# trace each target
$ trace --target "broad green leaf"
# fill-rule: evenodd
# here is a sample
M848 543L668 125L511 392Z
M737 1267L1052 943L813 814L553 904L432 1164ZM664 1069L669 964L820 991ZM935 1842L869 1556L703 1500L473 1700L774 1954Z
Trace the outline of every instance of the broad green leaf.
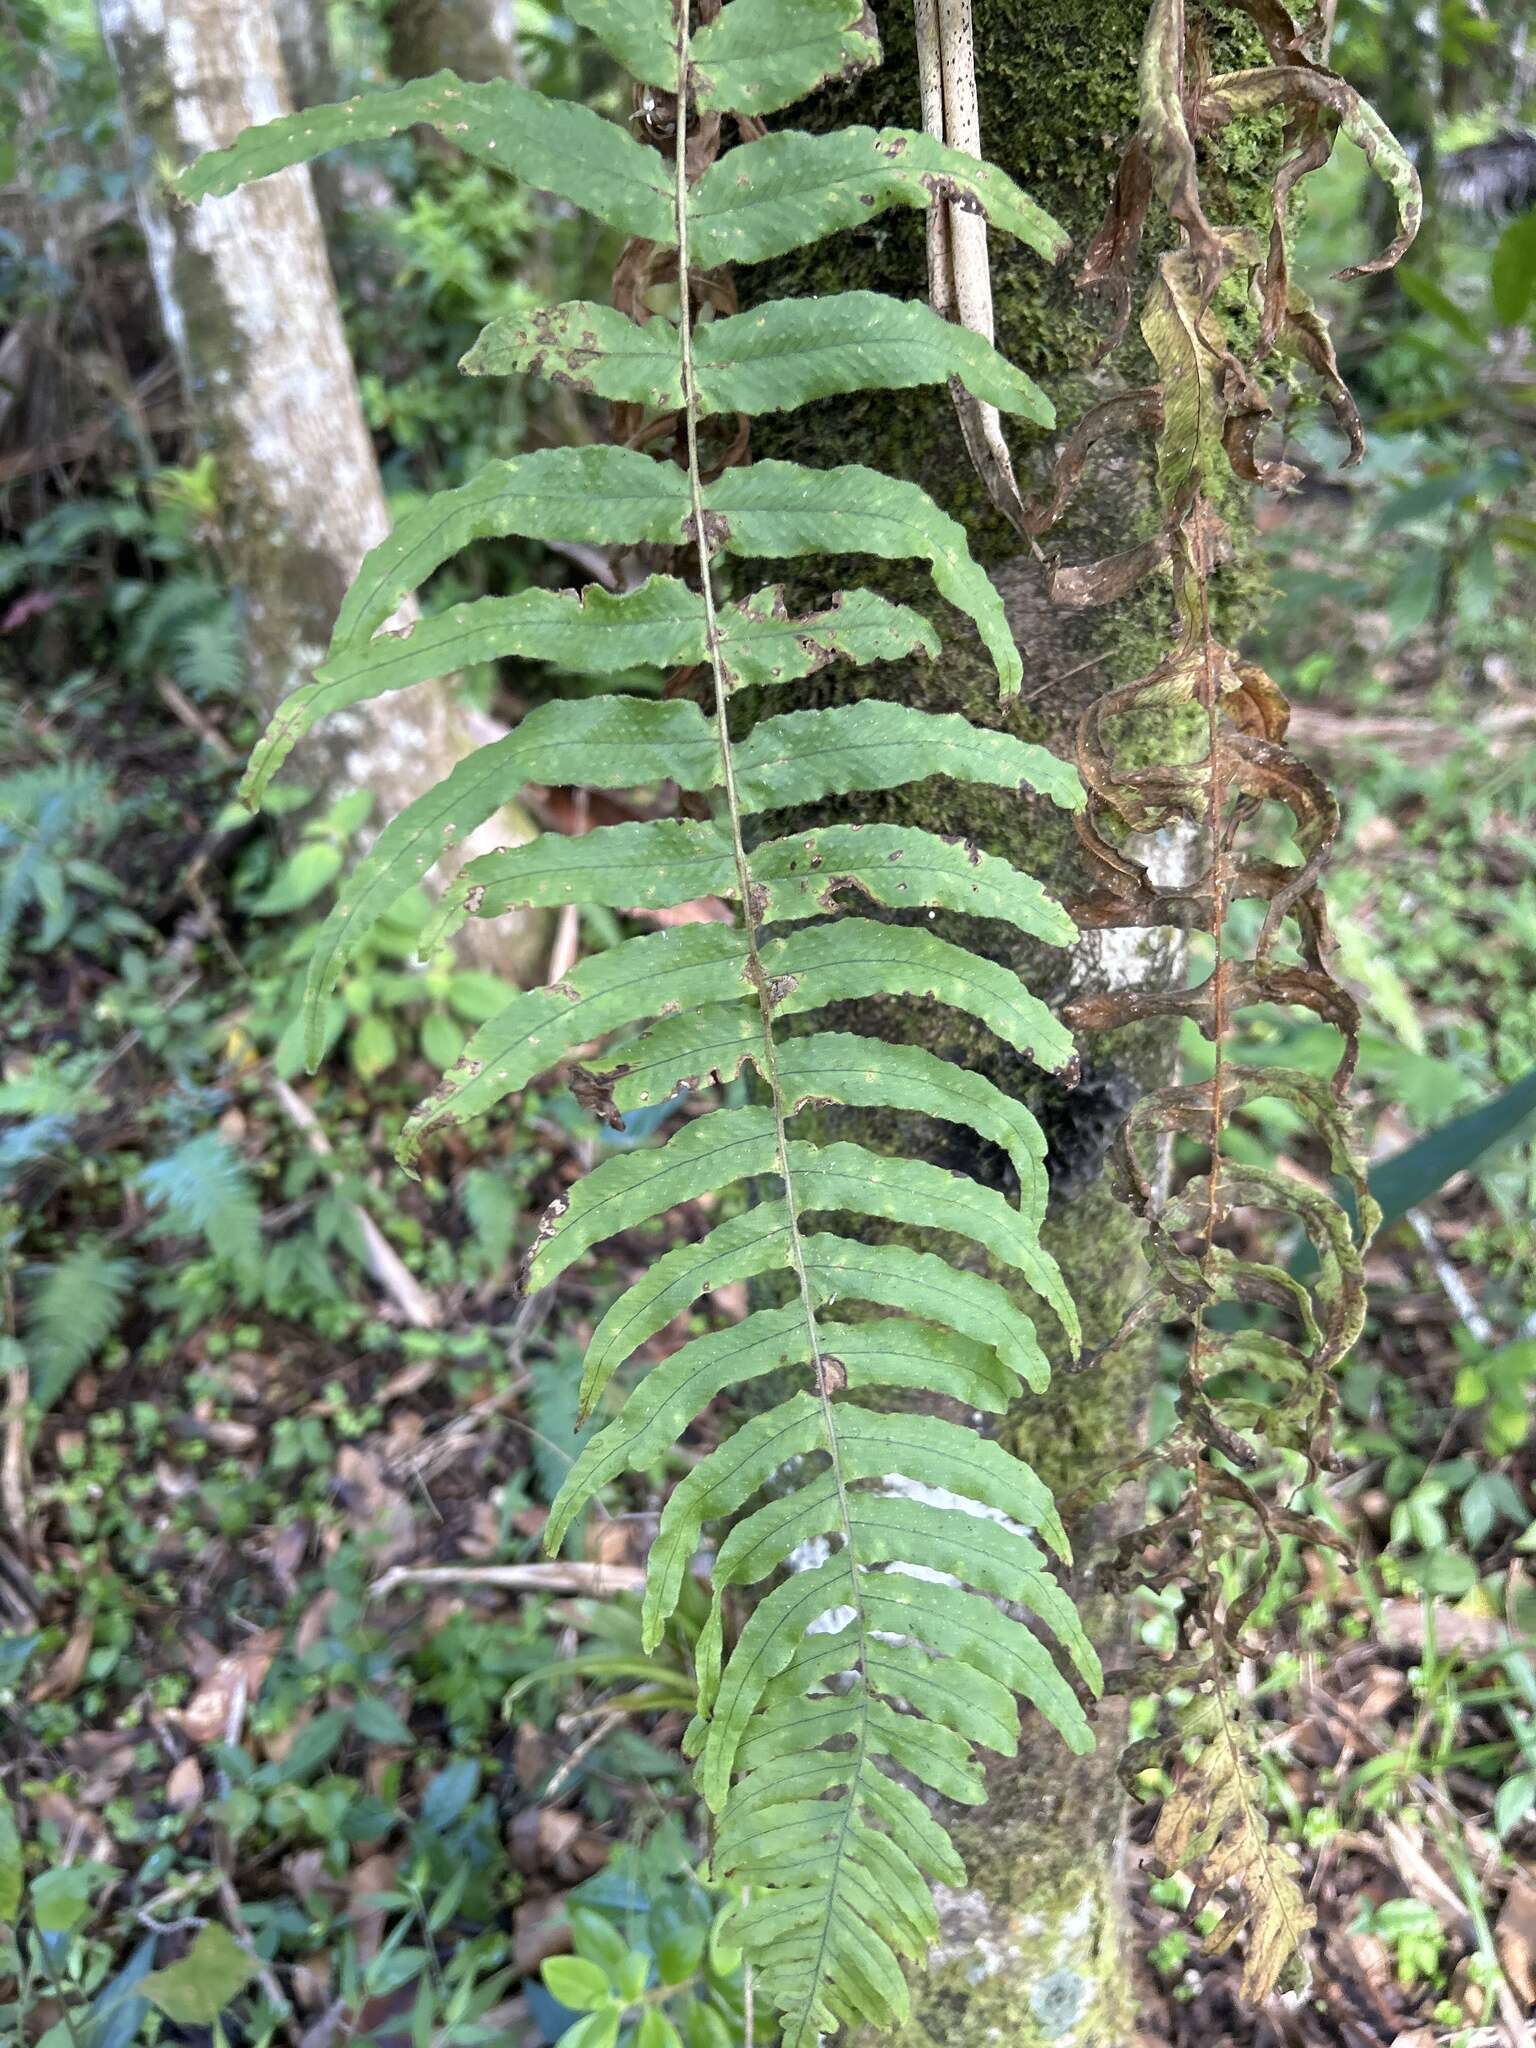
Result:
M317 669L313 681L290 694L277 709L253 755L248 786L259 791L295 744L319 720L357 703L499 657L550 662L587 675L611 675L636 666L664 667L703 660L705 652L702 600L675 578L655 576L633 591L615 596L595 585L578 594L530 588L508 598L484 598L454 606L405 628L349 644Z
M542 1219L527 1270L533 1288L548 1286L593 1244L648 1221L677 1205L716 1192L746 1178L775 1174L779 1164L773 1111L764 1104L693 1120L668 1145L610 1158L582 1179ZM1038 1254L1034 1228L997 1191L919 1160L879 1154L851 1142L822 1146L792 1140L788 1147L789 1182L798 1213L849 1213L959 1233L985 1246L999 1262L1028 1272ZM1036 1353L1029 1383L1042 1388L1048 1375L1045 1359Z
M721 822L664 819L601 827L572 838L549 832L525 844L478 857L463 868L448 889L436 920L423 939L422 951L428 953L469 914L490 920L515 907L578 904L633 909L669 907L721 893L734 894L735 869L729 827Z
M584 1362L579 1405L583 1416L592 1410L614 1373L646 1341L706 1292L789 1266L788 1211L781 1201L766 1201L722 1223L697 1242L682 1243L656 1261L611 1305L591 1337Z
M1090 1753L1095 1744L1082 1707L1045 1648L1026 1626L1001 1612L992 1600L897 1571L863 1575L861 1587L871 1628L918 1639L940 1653L961 1658L1040 1710L1076 1754Z
M686 477L672 465L627 448L591 446L548 449L490 464L460 488L430 497L405 516L364 562L341 608L327 661L369 640L404 600L459 549L478 539L510 536L629 545L651 542L682 545L690 512ZM739 556L779 558L826 552L927 559L939 592L974 619L1008 690L1017 689L1022 670L997 593L970 555L963 530L915 485L856 465L813 471L792 463L765 461L727 471L703 491L712 542Z
M692 924L632 939L580 963L560 984L520 995L476 1034L435 1095L417 1108L402 1131L396 1154L408 1168L429 1136L482 1115L592 1038L677 1005L681 1010L748 996L745 937L731 926ZM761 949L761 964L774 989L774 1010L784 1015L881 994L926 996L970 1012L1027 1058L1053 1072L1070 1072L1075 1058L1069 1034L1011 971L924 931L848 918L771 941Z
M476 1033L439 1090L413 1113L403 1128L396 1155L408 1170L428 1137L481 1115L591 1038L650 1015L669 1002L687 1005L720 1001L745 988L745 940L735 928L694 924L631 939L579 963L561 982L520 995Z
M587 449L544 449L488 465L460 487L423 500L367 558L342 604L327 662L368 641L431 572L472 541L510 538L638 544L646 540L683 545L688 517L688 483L680 470L631 449L591 446ZM974 617L1007 688L1017 688L1022 670L1001 601L969 553L964 530L914 485L853 464L839 469L801 469L797 463L755 463L746 469L729 469L704 491L713 541L735 555L777 556L846 553L927 559L941 594Z
M649 541L682 544L689 502L687 480L676 467L631 449L599 445L545 449L487 465L461 487L431 496L413 508L366 558L341 607L328 660L360 641L367 641L435 570L473 540L512 537L634 545Z
M89 1917L93 1894L104 1875L102 1865L81 1862L59 1865L41 1872L33 1879L28 1892L28 1906L38 1932L45 1935L71 1934Z
M858 391L903 389L957 378L978 398L1048 428L1055 412L1040 390L981 337L939 316L926 304L862 291L817 298L778 300L700 327L693 346L701 414L735 411L755 415L798 407L819 398ZM499 320L485 330L460 365L468 373L556 375L576 389L664 412L682 407L678 335L668 322L654 318L641 326L609 306L577 301Z
M676 1483L665 1506L649 1558L643 1610L647 1644L659 1641L661 1627L676 1607L681 1585L705 1522L734 1514L787 1460L807 1455L823 1441L824 1426L820 1402L802 1390L773 1408L753 1416ZM552 1546L546 1529L545 1548Z
M741 1179L775 1171L776 1127L772 1109L764 1104L720 1112L689 1121L666 1145L610 1157L585 1175L542 1216L528 1261L528 1285L535 1290L550 1284L592 1245L623 1230L635 1228L681 1203L723 1189Z
M985 1246L999 1263L1028 1271L1036 1251L1032 1226L995 1190L921 1160L877 1154L862 1146L844 1142L821 1147L793 1140L788 1147L790 1177L797 1208L803 1214L855 1214L881 1218L914 1228L953 1231ZM1024 1376L1038 1392L1048 1382L1049 1366L1036 1348Z
M222 1926L211 1922L200 1928L188 1952L180 1961L145 1977L141 1993L165 2016L180 2025L209 2027L257 1974L257 1962Z
M817 1101L902 1109L964 1123L1007 1151L1021 1190L1021 1207L1038 1222L1045 1206L1044 1135L1031 1112L984 1077L915 1046L847 1033L819 1033L787 1039L778 1049L779 1072L787 1114ZM755 1060L761 1045L761 1025L751 1008L711 1008L661 1022L583 1069L598 1096L607 1093L617 1114L669 1099L679 1088L729 1082Z
M1027 1382L1039 1373L1039 1349L1033 1324L1001 1285L979 1274L958 1270L944 1258L903 1245L865 1244L824 1232L802 1239L806 1269L822 1300L869 1303L912 1314L994 1349L1007 1370Z
M368 93L344 103L310 108L246 130L230 147L206 154L180 173L175 188L185 201L224 196L241 186L352 143L380 140L416 125L429 125L474 159L574 203L622 233L669 245L676 241L670 171L659 155L589 108L502 80L467 85L447 70L390 90Z
M450 849L487 821L530 782L559 785L578 781L595 789L671 779L684 788L709 788L719 775L719 745L712 726L692 702L600 697L546 704L533 711L515 731L465 757L442 782L411 803L389 823L343 885L311 955L305 994L306 1056L313 1068L324 1052L326 999L344 965L391 907Z
M924 929L893 926L850 917L831 924L805 928L768 942L760 951L763 970L775 987L775 1015L800 1014L831 1002L861 1000L878 995L927 997L975 1016L1029 1061L1059 1075L1071 1072L1075 1058L1070 1035L1041 1001L1029 994L1012 970L980 957Z
M993 226L1017 237L1052 262L1069 246L1065 233L1001 171L918 131L846 127L817 135L789 129L729 151L708 169L693 188L690 203L690 248L693 261L702 267L766 260L861 222L896 204L926 209L940 195L984 215Z
M1092 1690L1102 1688L1102 1668L1071 1598L1051 1575L1043 1554L1007 1521L942 1504L948 1495L938 1488L938 1501L907 1491L870 1491L859 1489L848 1495L855 1552L863 1565L914 1563L1026 1608L1052 1630Z
M458 365L467 375L531 375L558 380L563 386L615 401L629 402L662 412L680 410L683 402L679 334L670 321L657 317L640 324L610 305L588 301L573 301L503 316L486 327Z
M1495 247L1490 266L1490 289L1495 316L1501 326L1515 327L1527 319L1536 293L1536 208L1531 208L1512 220L1503 230Z
M829 795L888 789L934 777L1041 794L1064 808L1079 808L1084 798L1076 768L1042 748L995 729L977 727L956 713L927 713L912 706L873 698L854 703L783 714L760 722L735 749L738 789L743 810L754 811L813 803Z
M701 26L691 40L690 82L699 108L764 116L799 100L829 80L850 79L880 62L880 46L871 11L859 0L729 0L716 20Z
M596 1963L574 1956L554 1956L542 1963L540 1973L546 1989L563 2005L575 2011L589 2011L601 2005L612 1995L608 1976Z
M678 65L677 34L670 0L565 0L564 14L596 36L615 59L635 80L675 91Z
M767 925L821 916L860 896L895 907L937 906L1006 920L1047 943L1069 944L1077 934L1070 920L1035 880L962 840L946 841L916 828L880 825L826 827L751 850L755 916ZM728 827L723 822L660 820L598 828L573 839L551 834L471 861L455 878L436 921L423 937L422 951L429 954L466 913L491 919L514 907L578 903L630 909L670 907L710 895L737 896L737 876Z
M544 1540L551 1552L557 1548L576 1513L598 1489L625 1469L642 1469L674 1444L709 1401L726 1386L755 1379L810 1359L810 1332L800 1303L760 1312L729 1328L695 1339L652 1368L628 1400L620 1415L586 1444L552 1505Z
M962 839L945 839L917 828L876 823L818 828L753 849L749 860L754 881L766 890L759 914L766 924L819 915L864 897L892 907L937 907L1005 921L1048 944L1069 945L1078 937L1074 923L1037 880Z
M1061 1560L1070 1562L1070 1546L1049 1490L1027 1463L969 1427L932 1415L870 1410L841 1401L832 1408L843 1479L888 1479L894 1473L906 1480L940 1488L1004 1515L1027 1530L1037 1530Z
M970 553L964 530L915 484L856 464L822 471L771 459L727 470L703 492L706 511L714 516L720 543L733 555L779 559L807 554L869 554L885 559L926 558L936 586L948 601L973 619L998 671L1004 696L1018 690L1023 668L998 594Z
M888 1755L943 1796L965 1804L980 1804L986 1796L984 1776L971 1760L968 1742L944 1726L900 1715L858 1686L839 1696L799 1697L763 1711L743 1746L739 1768L747 1775L782 1757L802 1757L818 1744L861 1734L872 1754Z
M838 1553L822 1563L794 1574L755 1603L724 1673L698 1772L700 1791L712 1812L719 1813L724 1806L737 1748L768 1681L788 1663L798 1643L814 1623L852 1606L862 1625L844 1628L843 1633L863 1636L859 1580L846 1553ZM840 1417L851 1412L842 1407Z
M782 586L771 586L720 612L721 652L729 688L763 686L804 678L841 657L863 666L922 653L935 660L941 651L938 637L925 618L908 606L895 604L873 592L858 589L837 593L825 610L797 617L788 611Z
M1036 386L981 337L939 316L923 301L900 301L880 293L856 291L823 297L775 300L701 328L694 348L698 382L705 411L738 411L753 414L798 407L818 398L864 390L895 390L957 378L977 397L1046 428L1054 424L1054 408Z

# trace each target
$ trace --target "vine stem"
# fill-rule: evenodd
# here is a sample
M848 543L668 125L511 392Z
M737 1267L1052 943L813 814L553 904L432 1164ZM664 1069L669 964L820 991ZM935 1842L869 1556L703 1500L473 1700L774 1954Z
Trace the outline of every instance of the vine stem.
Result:
M762 1077L770 1093L778 1171L784 1187L789 1261L806 1321L816 1388L837 1492L841 1533L848 1566L850 1601L859 1635L861 1673L867 1665L868 1623L860 1593L851 1511L838 1448L831 1368L821 1346L814 1299L804 1253L789 1155L786 1112L773 1028L773 991L761 957L754 907L754 885L744 839L728 721L729 688L723 659L704 504L697 426L699 407L693 352L688 228L687 118L689 88L690 0L674 0L677 35L674 208L680 305L678 327L688 485L699 582L704 607L708 656L737 889L742 908L748 977L756 993L762 1028ZM835 1889L855 1804L854 1791L867 1754L868 1711L863 1716L832 1864L831 1889ZM822 1975L831 1920L827 1914L805 2008L794 2025L786 2025L786 2038L800 2038Z

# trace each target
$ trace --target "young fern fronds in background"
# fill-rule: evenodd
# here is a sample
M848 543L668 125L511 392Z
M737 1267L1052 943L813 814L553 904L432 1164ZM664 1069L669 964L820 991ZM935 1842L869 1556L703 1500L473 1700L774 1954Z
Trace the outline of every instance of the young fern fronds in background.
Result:
M273 719L246 781L252 801L316 718L474 660L511 656L602 676L645 666L704 674L707 699L605 695L543 705L390 822L344 887L314 954L307 999L311 1055L341 966L399 895L529 781L613 789L669 784L712 800L711 815L609 826L481 856L448 888L434 932L533 902L639 908L726 898L738 915L623 939L492 1017L401 1135L403 1161L566 1062L578 1099L610 1122L690 1088L688 1116L667 1143L607 1158L546 1213L528 1256L528 1284L548 1287L591 1246L699 1197L729 1197L706 1238L670 1249L604 1315L588 1350L580 1402L590 1412L663 1325L733 1279L787 1278L789 1299L685 1343L647 1371L575 1462L548 1521L555 1547L600 1487L664 1458L716 1393L772 1377L776 1400L693 1466L667 1500L650 1562L644 1632L657 1643L707 1525L749 1510L719 1546L688 1745L717 1824L712 1869L737 1894L736 1933L794 2048L847 2024L891 2024L908 2010L901 1957L920 1958L939 1931L929 1881L963 1882L960 1860L917 1784L946 1799L982 1798L974 1745L1014 1752L1020 1697L1080 1752L1093 1742L1079 1696L1100 1686L1097 1657L1045 1554L1068 1555L1062 1520L1038 1476L974 1427L888 1405L902 1389L987 1416L1049 1375L1022 1293L1047 1300L1075 1351L1077 1315L1041 1238L1045 1141L1031 1113L985 1079L913 1047L828 1029L776 1038L779 1023L854 997L898 996L960 1008L1046 1072L1075 1073L1070 1034L984 945L988 918L1064 946L1076 927L1036 880L983 850L915 828L807 822L821 799L946 777L1082 804L1075 770L1009 731L874 698L772 715L772 689L832 664L938 657L935 628L915 610L854 589L797 618L780 589L731 590L731 559L867 555L926 562L937 593L972 621L1010 696L1022 672L1000 601L955 523L915 486L858 466L822 470L701 453L702 421L957 378L982 402L1049 425L1049 403L986 342L914 305L862 293L771 303L703 323L708 267L773 257L890 205L961 204L1053 259L1064 237L999 171L909 130L761 134L758 118L879 53L861 0L731 0L697 31L664 0L576 0L572 7L646 87L654 151L591 113L504 84L467 88L446 77L270 124L186 175L186 193L222 191L346 140L430 119L475 155L559 192L631 236L632 273L678 280L677 323L578 302L489 328L465 362L476 373L542 371L638 416L632 445L553 449L498 463L412 511L361 567L322 667ZM394 608L465 544L507 535L679 550L679 568L622 593L528 590L455 607L399 634L387 630ZM808 1104L916 1112L965 1124L1013 1160L1020 1196L852 1140L820 1145L791 1135ZM907 922L843 914L852 898L899 913L943 907L978 919L974 949ZM696 1114L701 1096L751 1065L760 1101ZM769 1584L728 1651L728 1591ZM835 1226L849 1214L900 1227L904 1242L864 1242ZM765 689L770 713L733 739L732 698ZM1050 1630L1074 1683L1024 1614ZM716 160L727 115L742 139Z

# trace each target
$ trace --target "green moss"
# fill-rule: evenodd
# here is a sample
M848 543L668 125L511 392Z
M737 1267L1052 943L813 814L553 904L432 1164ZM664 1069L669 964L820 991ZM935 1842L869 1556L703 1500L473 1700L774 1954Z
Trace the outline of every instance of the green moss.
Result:
M883 2040L898 2048L984 2048L1122 2048L1134 2038L1134 1993L1115 1883L1104 1882L1105 1867L1114 1867L1119 1820L1119 1790L1094 1759L1070 1759L1048 1740L1025 1745L1019 1759L991 1776L987 1805L975 1820L962 1820L952 1829L971 1876L966 1889L939 1894L941 1939L912 1987L912 2018ZM1119 1705L1098 1714L1105 1749L1113 1754L1123 1738Z

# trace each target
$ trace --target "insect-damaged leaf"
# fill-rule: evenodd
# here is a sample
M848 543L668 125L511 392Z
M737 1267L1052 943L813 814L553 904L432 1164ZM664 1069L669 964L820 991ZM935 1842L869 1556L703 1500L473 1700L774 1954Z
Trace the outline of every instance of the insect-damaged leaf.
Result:
M789 130L728 152L705 172L690 197L690 235L694 259L702 266L755 262L781 255L898 204L925 208L941 195L981 211L992 226L1012 234L1052 262L1067 248L1066 233L1001 171L918 131L853 127L816 135Z
M247 130L230 147L206 154L179 174L175 189L188 201L223 196L246 184L352 143L380 140L416 125L429 125L478 161L580 205L617 230L667 244L674 242L669 177L659 158L620 127L575 102L558 100L503 79L468 85L446 70L399 87L365 94L344 103L310 108Z
M688 538L689 498L686 480L677 469L629 448L553 448L489 465L459 489L434 495L413 510L366 559L340 611L328 661L378 632L402 601L455 553L475 540L506 537L682 545ZM941 595L973 618L998 668L1005 693L1017 688L1022 669L998 595L970 554L963 529L914 484L854 465L819 471L781 461L728 470L702 492L710 543L738 556L787 558L812 553L866 553L888 559L925 558Z
M344 883L311 954L305 993L306 1056L313 1067L323 1055L325 1003L342 968L381 918L453 846L461 842L531 782L557 785L581 779L590 787L625 787L671 778L684 788L708 787L719 774L719 744L708 722L692 702L594 698L539 706L516 731L468 755L445 779L393 818Z
M436 1094L417 1108L403 1129L396 1155L408 1165L433 1133L485 1113L593 1038L675 1007L699 1006L747 998L747 945L741 931L714 924L690 924L628 940L578 964L562 982L520 995L477 1031ZM928 931L851 918L798 930L760 947L759 958L777 1015L790 1015L829 1003L886 995L922 996L969 1012L1031 1062L1059 1074L1074 1070L1072 1037L1010 969L974 955Z
M701 26L693 39L690 81L699 108L762 115L776 112L830 80L851 79L880 61L880 45L871 11L862 0L729 0L717 19Z
M900 302L875 292L850 292L813 299L776 300L701 327L693 348L701 414L741 411L753 415L798 407L823 397L863 390L898 389L959 379L977 398L1048 428L1055 411L1036 385L981 337L941 317L923 302ZM528 314L505 317L486 328L460 365L471 374L529 373L551 377L601 396L664 411L681 407L682 392L675 331L658 317L641 324L607 306L574 302Z
M805 96L829 78L854 75L879 61L879 39L863 0L729 0L714 19L700 25L691 38L689 81L694 104L702 110L764 115ZM568 0L567 13L597 36L635 79L671 92L677 85L676 31L669 0Z

